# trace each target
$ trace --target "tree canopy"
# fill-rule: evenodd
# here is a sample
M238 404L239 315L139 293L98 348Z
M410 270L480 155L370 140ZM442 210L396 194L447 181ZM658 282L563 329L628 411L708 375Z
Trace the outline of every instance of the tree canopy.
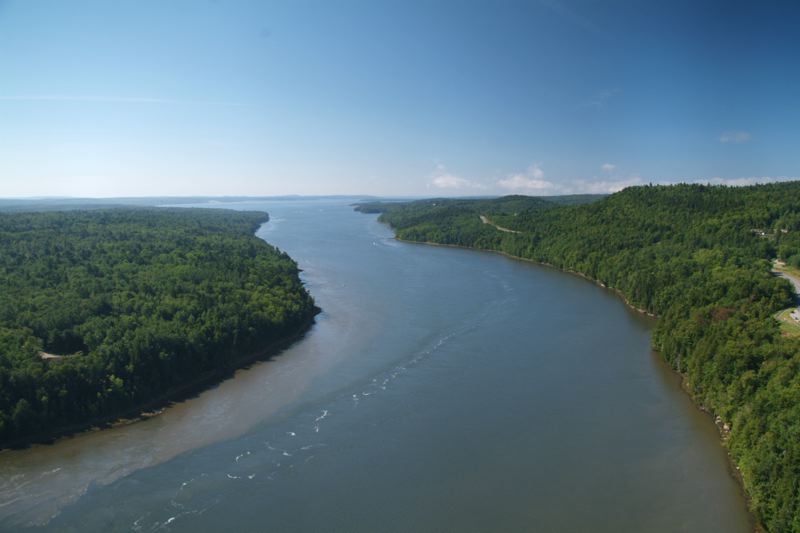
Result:
M296 263L287 255L252 234L268 218L266 213L200 209L117 208L86 211L0 214L0 445L23 441L111 417L164 396L166 392L236 365L244 355L258 351L308 325L318 309L301 283Z

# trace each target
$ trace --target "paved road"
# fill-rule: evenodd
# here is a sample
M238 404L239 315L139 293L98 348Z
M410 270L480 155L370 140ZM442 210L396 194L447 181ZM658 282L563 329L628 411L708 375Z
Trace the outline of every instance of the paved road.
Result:
M795 293L795 297L796 303L800 303L800 279L793 275L785 272L779 271L772 271L777 275L786 279L790 281L793 285ZM797 308L800 310L800 307Z
M483 215L479 215L481 221L485 224L491 225L497 229L497 230L509 233L513 233L515 234L522 232L503 227L493 223L489 218Z
M785 272L776 271L775 273L780 276L790 281L793 285L796 293L800 295L800 279L792 275Z

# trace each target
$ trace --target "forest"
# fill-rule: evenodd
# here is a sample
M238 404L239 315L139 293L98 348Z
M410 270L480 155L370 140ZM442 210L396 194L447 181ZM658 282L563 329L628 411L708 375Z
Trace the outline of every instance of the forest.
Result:
M362 212L381 213L380 220L392 225L399 239L491 250L583 275L619 293L631 306L659 317L652 343L672 367L683 375L685 384L699 406L714 416L746 491L753 514L768 532L800 531L800 338L782 334L774 314L797 303L789 282L772 274L774 259L800 267L800 181L744 187L731 187L690 184L632 187L604 198L586 197L567 202L521 196L473 200L438 199L401 203L366 203L355 207Z
M0 214L0 448L44 439L113 418L165 398L182 387L232 371L248 355L257 354L301 332L310 325L318 309L301 282L298 267L289 256L253 235L256 229L269 218L266 213L202 209L117 208L107 209Z

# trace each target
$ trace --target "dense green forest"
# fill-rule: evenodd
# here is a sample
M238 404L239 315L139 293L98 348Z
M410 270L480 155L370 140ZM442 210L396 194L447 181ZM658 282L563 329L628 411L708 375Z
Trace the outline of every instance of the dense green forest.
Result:
M207 379L232 368L243 358L303 330L318 310L300 281L298 267L290 257L252 234L267 217L266 213L197 209L118 208L86 211L0 214L0 446L49 435L105 419L146 404L199 379Z
M464 246L497 251L579 273L619 292L631 305L660 317L652 341L666 360L685 377L686 385L699 404L717 417L731 455L739 471L757 519L771 532L800 531L800 339L782 335L774 313L792 305L795 297L788 282L771 274L771 260L779 258L800 267L800 181L739 188L697 185L632 187L593 203L562 205L540 198L510 197L488 200L429 200L406 203L370 203L357 207L364 212L382 212L380 219L392 225L400 239Z

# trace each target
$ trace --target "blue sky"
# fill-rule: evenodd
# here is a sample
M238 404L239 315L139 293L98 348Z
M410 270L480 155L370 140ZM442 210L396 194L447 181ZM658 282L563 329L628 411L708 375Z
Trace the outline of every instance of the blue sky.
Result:
M0 0L0 196L90 196L344 194L419 195L553 194L614 191L631 184L694 181L738 184L800 177L800 70L796 64L800 53L800 8L791 2L497 1L232 2L222 1L84 1Z

